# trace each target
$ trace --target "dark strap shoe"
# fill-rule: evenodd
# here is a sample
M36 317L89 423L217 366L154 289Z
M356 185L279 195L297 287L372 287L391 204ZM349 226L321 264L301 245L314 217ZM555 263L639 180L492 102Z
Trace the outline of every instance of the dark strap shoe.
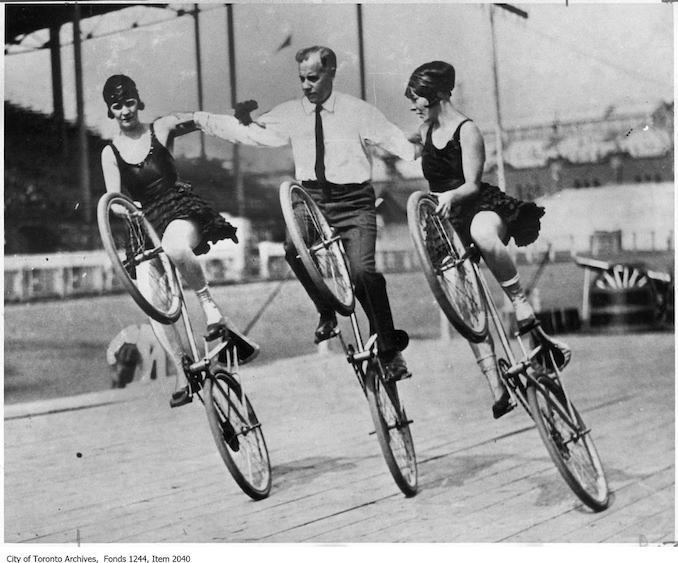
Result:
M337 319L335 314L331 313L330 315L321 314L318 325L315 331L315 338L314 343L318 344L323 341L327 340L334 336L334 330L337 326Z
M401 353L397 352L388 360L382 359L382 363L386 380L390 382L396 382L408 378L412 376Z
M190 393L188 386L187 386L173 393L170 400L170 407L173 408L179 407L192 402L192 396Z
M492 405L492 409L493 417L497 419L503 416L512 410L516 407L516 403L512 399L510 393L506 389L501 397Z

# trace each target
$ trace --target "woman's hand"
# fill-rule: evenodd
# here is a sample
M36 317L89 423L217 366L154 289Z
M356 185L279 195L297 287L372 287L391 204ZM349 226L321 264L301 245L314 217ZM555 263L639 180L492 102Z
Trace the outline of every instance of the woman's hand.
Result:
M124 218L124 217L128 216L129 213L127 208L123 205L115 203L111 205L111 211L115 216Z
M457 203L457 199L456 195L453 190L448 190L448 191L438 194L438 204L435 211L438 214L443 217L448 217L450 213L452 207Z

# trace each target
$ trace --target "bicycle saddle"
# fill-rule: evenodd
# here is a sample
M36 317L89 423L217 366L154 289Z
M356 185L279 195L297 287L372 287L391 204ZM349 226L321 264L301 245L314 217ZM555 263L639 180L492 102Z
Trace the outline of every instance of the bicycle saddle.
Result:
M567 345L560 341L553 338L544 332L539 321L535 319L535 322L527 327L527 332L531 332L532 339L535 345L542 345L542 350L538 359L546 368L552 370L556 369L559 371L563 370L570 361L571 357L571 350ZM521 334L525 329L521 329Z
M238 361L241 365L249 362L255 359L258 355L260 351L260 347L225 321L225 324L215 331L213 331L204 337L208 341L216 340L218 338L230 338L233 342L238 354ZM226 352L225 349L219 354L219 362L227 362Z

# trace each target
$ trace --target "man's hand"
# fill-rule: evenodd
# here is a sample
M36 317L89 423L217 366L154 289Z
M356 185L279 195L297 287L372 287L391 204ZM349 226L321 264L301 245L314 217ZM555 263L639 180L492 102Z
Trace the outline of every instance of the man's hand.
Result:
M240 123L244 125L248 125L252 123L253 119L251 118L250 113L258 108L258 103L254 100L247 100L247 101L236 103L234 110L234 116Z
M456 199L453 189L436 195L438 195L438 204L436 208L435 212L442 217L448 217L450 213L452 206L456 203Z
M421 135L419 131L415 131L417 132L412 133L407 136L408 141L414 144L421 145L423 145L423 141Z

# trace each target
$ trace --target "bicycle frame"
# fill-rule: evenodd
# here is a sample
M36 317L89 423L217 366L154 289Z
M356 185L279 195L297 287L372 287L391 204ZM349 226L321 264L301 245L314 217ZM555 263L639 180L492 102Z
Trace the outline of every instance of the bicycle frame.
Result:
M190 384L191 393L196 394L203 404L204 400L200 393L205 379L208 376L213 359L219 355L225 348L227 360L225 366L227 371L234 376L238 374L239 365L237 349L229 337L222 338L221 342L210 349L208 341L204 339L204 356L199 356L198 346L193 332L184 297L183 290L179 282L179 290L182 310L181 316L191 351L192 358L186 358L183 366ZM259 427L260 423L253 424L249 419L249 413L245 412L243 417L240 412L236 411L237 416L246 424L247 429L243 434ZM244 396L246 394L241 377L237 379ZM193 390L194 385L197 389Z
M373 334L364 345L357 320L356 314L352 313L350 316L351 323L355 338L357 351L353 349L352 344L346 344L340 331L338 331L338 335L343 347L349 362L353 367L359 382L364 394L365 392L365 371L363 367L363 362L369 362L375 358L377 354L376 349L376 343L377 335Z
M527 402L524 390L528 383L537 387L543 387L535 375L534 361L542 352L543 346L539 343L529 351L525 345L518 331L514 334L523 355L519 360L514 353L507 335L499 312L490 292L489 287L476 261L471 261L472 267L480 284L482 296L486 306L490 322L494 328L506 356L510 364L506 371L500 370L500 374L511 394L522 406L532 418L532 413ZM565 422L576 432L578 437L586 434L591 431L587 427L582 428L569 422L576 420L569 397L560 379L558 369L554 368L555 375L566 399L567 411L564 410L559 402L552 400L549 394L543 394L551 407L564 417ZM470 247L460 258L451 262L447 267L455 267L465 260L470 259L474 252L474 247ZM551 361L555 365L552 356Z

